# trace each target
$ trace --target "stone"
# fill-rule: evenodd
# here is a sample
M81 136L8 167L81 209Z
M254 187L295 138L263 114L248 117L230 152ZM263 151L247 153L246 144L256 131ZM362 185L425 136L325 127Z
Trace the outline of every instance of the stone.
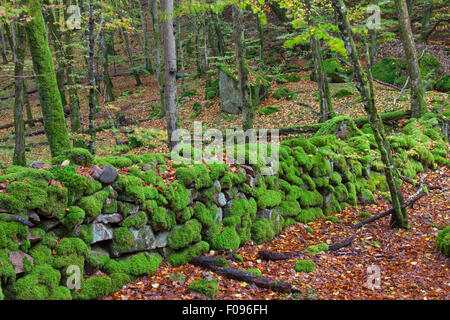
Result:
M238 114L242 113L242 110L239 98L240 94L239 95L239 90L238 83L236 79L230 76L222 70L220 70L219 75L219 96L220 98L219 103L223 112L234 114Z
M101 175L103 171L104 170L99 167L100 166L94 165L93 166L92 165L88 171L88 172L93 179L98 180Z
M261 210L256 213L256 218L259 219L263 219L272 220L273 209L266 209L268 208Z
M219 207L215 218L215 221L222 221L223 219L223 209Z
M104 165L106 166L103 166L103 171L99 177L99 181L104 184L111 184L117 179L118 175L117 171L112 167L108 165Z
M34 262L32 257L25 253L21 251L9 251L9 259L12 264L14 267L15 274L20 274L24 272L23 261L24 257L25 259L26 257L32 266Z
M93 239L91 243L92 244L102 241L111 240L113 237L113 229L101 223L93 223L92 225Z
M112 224L116 224L120 223L123 219L122 215L121 215L117 213L112 213L114 214L100 214L94 221L94 223Z
M236 199L243 199L247 201L248 201L248 200L247 196L243 193L242 192L238 192L236 196Z
M51 166L46 164L46 163L39 161L33 161L29 166L30 168L39 169L37 170L42 169L50 168Z
M225 206L227 202L227 200L224 193L220 192L221 193L217 193L214 195L215 201L216 204L221 207Z
M148 251L156 248L155 243L156 245L156 239L150 226L147 225L140 229L129 228L130 232L134 235L134 243L126 250L121 251L115 249L113 245L110 248L110 252L113 257L118 257L122 254L126 253L130 253L144 251Z
M157 234L155 238L155 245L154 243L155 248L163 248L167 246L168 244L168 239L169 233L168 231L164 231Z
M36 212L28 210L27 209L25 213L28 217L28 219L31 223L35 224L38 224L41 220L39 216Z
M153 167L151 165L147 164L145 164L142 168L142 170L145 172L154 170L153 169Z
M48 232L53 229L60 224L60 221L56 219L46 219L41 221L39 225L40 228L44 229L45 232Z
M216 192L221 192L221 185L219 180L215 180L213 183L215 193Z

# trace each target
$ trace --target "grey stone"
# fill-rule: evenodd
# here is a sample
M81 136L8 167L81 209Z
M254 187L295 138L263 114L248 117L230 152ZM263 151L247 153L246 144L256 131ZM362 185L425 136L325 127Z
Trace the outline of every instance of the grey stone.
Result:
M163 248L167 246L168 244L168 239L169 233L168 231L164 231L157 234L155 240L155 248Z
M46 164L43 162L38 161L34 161L28 166L31 168L38 169L42 169Z
M219 180L215 180L213 186L214 184L214 188L215 192L221 192L221 185Z
M215 221L222 221L223 219L223 209L219 207L215 218Z
M114 182L117 179L118 175L117 171L112 167L108 165L106 165L103 167L103 171L99 177L99 181L104 184L110 184Z
M144 172L151 171L153 170L153 167L151 165L147 164L145 164L142 169Z
M14 267L15 274L20 274L24 272L23 261L24 258L27 258L31 265L33 265L33 258L27 254L21 251L9 251L9 260L12 264Z
M119 257L121 254L152 250L156 248L155 243L155 237L152 230L149 225L137 230L130 227L130 231L134 237L134 242L132 246L126 250L119 250L112 245L110 247L110 252L113 257Z
M239 93L239 89L237 80L233 78L228 75L224 71L220 70L219 75L219 94L220 98L219 103L223 112L234 114L241 114L242 110L239 98L240 94Z
M88 171L88 172L93 179L98 180L101 175L103 171L99 166L95 165L92 165Z
M224 193L221 192L214 195L215 199L215 203L219 206L222 207L226 205L227 201L227 200Z
M248 201L248 200L247 196L243 193L242 192L238 192L236 196L236 199L243 199L247 201Z
M100 214L94 221L94 223L112 224L116 224L120 223L123 219L122 215L121 215L117 213L112 213L114 214Z
M60 221L56 219L45 219L47 220L42 220L39 225L45 232L47 232L53 229L60 224Z
M256 214L256 218L259 219L264 219L271 220L272 218L273 210L271 209L266 209L268 208L260 210Z
M102 241L111 240L113 237L113 229L101 223L93 223L92 225L93 239L91 243L92 244Z
M256 179L254 177L250 176L249 179L249 185L253 190L256 186Z
M38 224L41 220L39 216L36 212L30 210L26 210L25 214L28 216L28 220L32 223L34 224Z

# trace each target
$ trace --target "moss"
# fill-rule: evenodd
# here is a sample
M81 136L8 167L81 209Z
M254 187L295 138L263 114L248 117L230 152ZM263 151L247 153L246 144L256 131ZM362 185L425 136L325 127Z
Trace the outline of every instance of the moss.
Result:
M299 201L302 207L303 208L319 206L321 205L323 201L323 197L322 196L317 190L311 191L306 190L302 190L300 193L300 197Z
M300 204L296 201L283 201L280 207L279 208L281 212L282 212L284 217L294 217L298 215L300 213L301 209Z
M319 253L328 250L328 245L325 243L318 243L320 244L310 246L303 252L308 253L313 256L314 256Z
M65 160L70 160L70 164L73 164L83 166L90 166L95 163L94 162L94 158L92 154L87 150L83 148L75 148L67 150L63 152L58 156L53 158L52 160L52 164L59 164L63 162Z
M331 221L332 223L339 224L340 222L340 220L338 218L330 216L328 216L323 219L326 221Z
M118 211L118 204L117 200L108 198L103 205L103 211L101 211L105 214L110 214L117 213Z
M127 284L131 282L131 278L125 273L121 272L115 272L117 273L113 273L110 275L112 286L112 292L115 292L119 290Z
M44 300L49 299L54 296L57 290L56 290L60 281L61 277L60 273L49 265L47 264L44 264L36 266L31 273L20 279L14 284L14 286L16 293L16 300Z
M58 242L58 237L54 234L55 233L51 231L46 233L45 233L43 237L42 238L42 244L43 244L51 248L55 248Z
M86 215L93 219L94 219L102 213L103 206L110 193L110 189L106 189L95 193L91 196L85 197L81 199L78 203L79 207L83 209L85 211Z
M221 249L226 249L230 250L235 251L239 248L240 242L240 238L236 231L237 230L233 227L229 227L229 226L224 228L224 230L216 235L213 236L211 240L211 248L220 250Z
M15 181L17 182L12 182L7 185L6 190L10 195L17 199L23 204L25 209L37 209L43 206L47 197L47 193L45 189L44 190L40 188L36 187L31 184L23 182L19 182Z
M176 224L175 214L171 211L168 210L164 207L156 207L150 218L150 224L154 230L158 231L171 230Z
M212 226L216 217L218 208L214 205L208 208L208 207L201 202L197 202L194 206L194 216L203 226L208 227Z
M112 293L112 282L110 278L106 276L94 276L84 280L81 284L81 290L75 294L75 299L86 300L92 300L97 299Z
M170 255L168 259L171 264L176 267L187 263L194 257L199 256L203 254L208 252L210 247L208 243L204 241L201 241L179 252Z
M269 208L277 206L281 203L281 193L277 191L273 190L266 190L263 188L256 188L255 190L256 202L259 209Z
M117 157L109 156L104 159L106 160L113 166L117 168L124 168L129 167L133 165L133 161L127 157Z
M0 283L0 301L4 300L5 297L4 296L1 285Z
M68 202L68 189L57 185L50 185L47 190L47 196L46 200L44 204L40 210L44 213L56 218L61 221L66 214L66 209Z
M53 295L50 298L49 296L49 300L72 300L72 296L70 290L66 287L62 286L58 286L55 290Z
M189 201L190 191L181 184L176 182L172 182L170 186L163 189L163 195L167 200L171 209L175 211L180 211L187 207Z
M0 249L6 248L8 245L8 239L5 231L2 225L0 225Z
M0 222L0 226L3 230L6 240L7 241L3 240L3 246L7 247L10 250L15 251L19 250L19 242L27 246L20 246L22 251L26 251L30 241L27 240L29 233L29 228L26 226L18 222Z
M221 178L224 174L230 170L229 166L227 164L223 163L212 163L208 165L210 169L210 176L212 180L217 180Z
M327 161L325 157L319 154L317 154L311 158L311 161L313 165L311 171L310 169L311 176L316 178L326 176L331 173L332 167L331 169L331 164Z
M264 219L256 219L252 225L251 228L251 238L257 243L255 244L259 244L270 241L274 238L275 234L275 232L273 229L272 222L268 220Z
M224 268L228 268L229 266L228 260L225 258L220 257L222 258L216 258L216 263L220 265L220 266Z
M439 250L445 255L450 258L450 226L447 226L447 227L440 231L437 236L436 239L436 245Z
M188 221L184 225L175 227L170 234L168 238L168 243L170 248L175 250L183 248L194 242L197 242L201 240L201 234L202 226L197 220L193 219Z
M313 261L309 260L297 260L294 267L297 272L302 272L309 273L313 272L315 268L315 264Z
M123 227L129 228L140 229L146 225L148 220L146 212L140 211L138 213L133 216L128 217L123 221L122 226Z
M353 95L353 92L345 88L343 88L336 91L336 93L332 96L336 99L340 99L348 96Z
M205 279L200 279L192 281L189 284L189 289L192 291L198 292L210 298L214 298L214 297L218 292L218 280L216 279L211 280Z
M15 198L10 195L4 193L0 193L0 208L10 213L19 215L23 213L24 207L24 203Z
M119 262L121 269L125 271L126 274L137 277L143 275L153 275L156 271L162 261L162 257L158 254L153 254L147 255L143 253L138 253L129 259L123 260Z
M305 230L309 233L313 233L315 231L311 228L313 227L307 226L305 226Z
M250 274L256 276L261 277L263 276L261 271L260 270L256 268L251 268L253 269L247 269L244 271Z
M194 211L193 207L187 207L181 211L176 213L176 220L178 223L179 224L183 224L185 223L193 217Z
M336 186L340 184L342 182L342 178L339 174L338 172L334 172L330 174L329 179L330 183Z
M262 108L258 110L259 115L265 115L267 116L279 111L279 108L275 106L267 106Z
M79 238L80 237L87 245L90 245L93 241L94 240L93 235L93 225L89 224L83 224L85 225L81 225Z
M112 249L113 251L124 252L128 252L133 245L135 240L135 238L133 234L128 228L124 227L119 227L114 230L114 232L112 242Z
M371 214L365 211L363 211L359 213L358 216L360 218L365 218L363 219L370 218L373 216Z
M188 186L193 184L197 190L204 188L212 187L212 181L209 170L204 163L201 164L196 164L190 168L182 168L184 167L178 168L175 172L176 177L184 186Z
M38 244L32 248L29 253L32 258L35 265L48 264L52 265L53 261L52 250L48 247L42 244Z
M434 85L435 90L446 93L450 92L450 75L446 75L439 79L438 80Z
M300 213L300 214L295 217L295 220L304 223L308 223L314 221L315 219L320 217L323 216L323 213L321 208L310 208L306 209L302 209Z
M316 136L319 136L331 134L335 135L339 133L339 137L344 140L350 139L352 137L359 136L363 134L357 127L354 122L350 117L346 116L337 116L323 123L321 127L316 134Z
M359 197L362 205L372 204L376 203L373 193L368 189L367 188L363 188L361 191Z
M16 277L15 270L14 272L14 267L10 261L9 258L9 254L7 249L0 249L0 283L7 284L11 284L15 281Z

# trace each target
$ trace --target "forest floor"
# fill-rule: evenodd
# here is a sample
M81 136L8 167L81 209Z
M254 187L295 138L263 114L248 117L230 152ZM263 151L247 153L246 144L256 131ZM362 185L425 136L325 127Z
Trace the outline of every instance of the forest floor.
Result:
M342 300L351 299L433 299L446 300L450 299L450 260L436 250L434 241L439 228L450 223L450 201L448 192L450 185L450 168L442 167L437 170L424 173L424 182L429 185L439 186L444 189L432 191L419 200L408 211L410 230L393 229L389 228L389 217L382 218L355 231L350 227L364 218L357 217L363 211L376 215L389 209L391 204L378 193L376 195L377 204L357 207L349 207L333 216L339 219L339 223L318 219L308 224L299 223L287 228L271 242L257 246L250 243L238 249L237 253L244 258L243 262L229 262L230 266L237 269L258 268L264 277L289 283L301 288L301 293L287 294L259 288L254 285L220 276L190 264L179 267L173 267L165 260L154 275L140 278L104 300L113 300L210 299L200 294L188 290L188 283L193 280L203 278L219 278L219 291L214 299L240 299L244 300L287 299L297 300L334 299ZM257 251L264 250L283 252L297 252L311 245L324 242L329 244L344 240L350 235L355 236L351 246L335 251L322 252L314 257L304 257L300 259L312 259L316 265L315 271L311 273L300 273L293 270L296 259L280 261L265 261L258 258ZM374 284L368 271L368 267L379 268L380 276L379 288L370 289L370 284ZM403 189L406 198L418 191L413 186L404 184ZM313 229L312 234L305 230L306 225ZM209 255L221 257L218 253L211 251Z

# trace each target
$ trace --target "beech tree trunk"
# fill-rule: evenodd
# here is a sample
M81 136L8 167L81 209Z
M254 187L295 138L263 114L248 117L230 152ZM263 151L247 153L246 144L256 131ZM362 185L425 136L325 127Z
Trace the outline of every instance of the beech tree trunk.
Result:
M150 54L149 39L147 31L147 23L142 4L141 0L138 0L140 18L142 27L143 37L143 49L145 58L144 59L144 66L147 71L152 75L154 71L151 62L150 58Z
M136 86L142 86L142 82L141 82L139 74L135 68L133 56L130 45L127 31L123 28L122 27L122 32L125 43L126 51L132 72L136 82Z
M385 167L384 170L387 184L388 184L392 200L392 204L394 209L391 222L391 227L395 227L408 228L408 218L406 213L406 209L402 208L403 202L403 195L396 178L397 174L391 154L390 146L385 137L382 121L376 109L373 87L373 82L371 79L370 67L368 70L368 76L364 71L359 60L358 52L354 41L351 27L348 19L346 6L342 0L332 0L332 4L338 19L339 28L342 34L346 49L348 55L353 67L356 82L356 86L361 95L366 113L368 114L368 120L371 127L381 155L381 159Z
M24 96L23 75L25 52L24 43L25 45L25 35L22 26L17 26L15 22L12 22L11 27L12 25L13 54L15 81L15 95L14 112L15 134L15 144L13 160L14 165L26 166L25 149L25 128L23 116Z
M1 44L2 48L2 53L1 51L3 61L2 62L3 64L7 64L8 62L7 53L7 49L6 45L5 36L2 28L0 27Z
M178 127L178 115L177 98L176 69L177 65L176 58L176 48L173 24L173 11L174 7L173 0L161 0L161 16L163 20L162 23L162 36L164 52L164 107L166 114L167 129L169 144L169 150L172 150L173 148L178 142L177 140L172 140L172 135Z
M232 5L233 34L236 56L236 63L238 71L239 91L239 98L243 117L242 124L243 130L245 130L253 128L253 120L254 116L252 108L248 101L246 93L248 89L248 67L245 59L244 26L242 9L236 4Z
M110 102L115 100L115 97L113 91L113 85L111 77L109 73L109 57L107 41L108 34L102 31L101 38L101 44L102 58L103 80L105 102Z
M426 110L426 105L424 99L424 91L423 89L416 49L412 32L410 20L408 13L407 5L405 0L395 0L395 4L398 18L401 39L405 55L408 73L410 80L410 93L412 117L418 118L425 114Z
M96 139L95 124L97 99L96 94L95 63L95 38L94 29L95 25L94 8L93 0L89 1L89 11L88 34L88 67L89 89L89 131L90 137L89 146L89 150L93 155L95 152L95 145Z
M31 20L26 25L26 30L34 69L36 76L37 85L44 122L44 128L49 144L52 157L59 155L63 151L71 148L71 144L65 120L61 98L58 88L52 56L49 45L47 35L45 24L39 0L23 0Z
M160 99L161 111L160 116L163 117L165 116L164 101L164 89L163 70L161 60L161 46L160 44L161 40L158 10L158 4L157 0L148 0L148 4L150 11L151 9L150 15L153 31L154 49L155 67L157 78L159 91L160 95Z
M432 16L433 5L433 1L431 0L425 0L424 8L423 12L423 16L420 39L426 46L428 40L429 34L431 16Z

